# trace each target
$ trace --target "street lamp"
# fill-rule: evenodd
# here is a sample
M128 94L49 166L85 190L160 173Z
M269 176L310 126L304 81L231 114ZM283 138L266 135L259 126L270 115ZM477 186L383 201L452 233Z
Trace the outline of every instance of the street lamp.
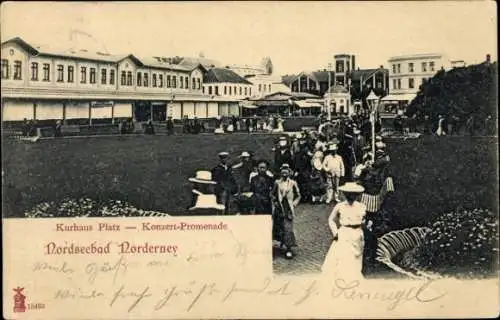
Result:
M370 110L371 133L372 137L372 152L374 158L375 156L375 130L376 114L378 106L380 99L372 90L366 99L368 103Z

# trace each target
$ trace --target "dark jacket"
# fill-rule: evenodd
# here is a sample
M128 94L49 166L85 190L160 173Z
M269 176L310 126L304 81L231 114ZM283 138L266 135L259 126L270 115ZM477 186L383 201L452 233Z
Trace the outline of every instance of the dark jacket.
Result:
M227 165L227 169L221 164L219 164L213 168L211 172L212 172L212 179L217 183L216 188L216 193L219 193L223 191L227 191L233 194L237 192L237 183L234 177L231 166Z

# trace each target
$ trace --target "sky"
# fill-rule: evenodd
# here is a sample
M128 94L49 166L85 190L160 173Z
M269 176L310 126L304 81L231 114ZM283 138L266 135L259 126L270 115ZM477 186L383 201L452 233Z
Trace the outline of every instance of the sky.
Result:
M264 56L269 56L273 62L275 74L289 74L326 68L336 53L356 54L356 65L362 68L375 68L381 65L388 66L387 59L392 56L419 53L443 53L449 59L464 60L469 64L484 62L486 54L490 54L493 60L497 59L497 31L496 4L492 1L461 1L321 2L307 1L303 2L117 2L110 3L98 2L67 3L55 2L3 2L1 8L1 36L2 42L18 35L30 43L108 52L114 54L135 54L139 56L198 56L201 51L206 58L214 59L226 64L241 64L258 65Z

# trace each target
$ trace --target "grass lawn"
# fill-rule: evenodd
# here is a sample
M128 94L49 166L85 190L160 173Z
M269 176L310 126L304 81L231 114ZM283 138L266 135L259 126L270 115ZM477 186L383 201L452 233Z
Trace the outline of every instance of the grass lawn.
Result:
M200 169L211 169L217 162L217 153L225 149L235 156L244 150L252 151L268 160L272 159L272 143L275 136L237 134L224 136L202 135L121 137L66 139L40 141L34 144L4 141L3 148L4 192L4 217L20 217L24 211L41 202L64 199L64 197L124 200L141 209L167 212L174 215L183 214L190 203L191 196L190 185L187 179ZM497 211L498 190L497 157L498 144L496 138L440 137L426 136L418 140L388 141L388 150L393 163L392 168L396 192L390 200L390 207L393 212L391 225L395 228L424 224L437 215L458 206L491 208Z

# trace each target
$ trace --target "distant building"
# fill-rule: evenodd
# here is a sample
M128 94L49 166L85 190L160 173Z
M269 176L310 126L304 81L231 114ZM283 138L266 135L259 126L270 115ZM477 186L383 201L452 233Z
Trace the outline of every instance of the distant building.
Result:
M260 98L267 95L277 92L291 92L291 89L283 83L280 77L269 75L252 75L245 78L252 83L252 93L251 98Z
M450 67L453 68L459 68L466 67L466 62L463 60L451 60L450 63Z
M329 101L330 111L332 115L342 115L351 114L355 112L351 106L351 95L345 87L341 85L335 85L330 87L324 95L325 101L325 105L326 107L324 111L328 113L328 103Z
M2 105L2 121L21 121L25 118L40 121L62 120L67 123L75 123L112 122L116 119L133 118L139 121L145 121L151 118L155 121L165 121L167 116L171 116L175 119L185 116L207 118L218 116L221 110L233 109L238 103L234 98L221 96L211 97L203 92L205 74L207 70L203 65L185 58L147 57L138 57L131 54L115 55L106 53L72 49L63 51L49 49L31 44L18 37L2 42L1 65L2 85L1 89Z
M328 89L331 85L335 84L335 73L332 71L327 71L325 68L324 70L309 72L301 72L300 74L291 76L287 75L282 77L282 82L287 85L291 88L291 92L301 92L308 93L319 96L323 96Z
M234 64L225 66L226 68L230 69L239 75L243 77L253 76L258 75L272 75L273 71L273 65L271 59L268 57L264 57L262 60L260 65L238 65Z
M352 71L356 69L355 60L355 56L347 54L335 54L334 57L335 85L336 84L344 86L347 86Z
M389 65L389 76L390 94L382 99L387 109L395 110L395 105L402 109L413 100L419 90L419 88L423 82L431 78L442 68L446 68L445 60L442 54L436 53L431 53L427 54L414 54L390 57L388 61ZM394 108L388 108L387 105L392 105Z
M212 68L205 73L203 81L203 93L211 97L222 97L225 99L229 99L236 102L249 98L252 94L252 83L237 74L233 71L225 68ZM239 115L239 104L236 104L229 107L220 109L218 114L223 116L230 115Z

